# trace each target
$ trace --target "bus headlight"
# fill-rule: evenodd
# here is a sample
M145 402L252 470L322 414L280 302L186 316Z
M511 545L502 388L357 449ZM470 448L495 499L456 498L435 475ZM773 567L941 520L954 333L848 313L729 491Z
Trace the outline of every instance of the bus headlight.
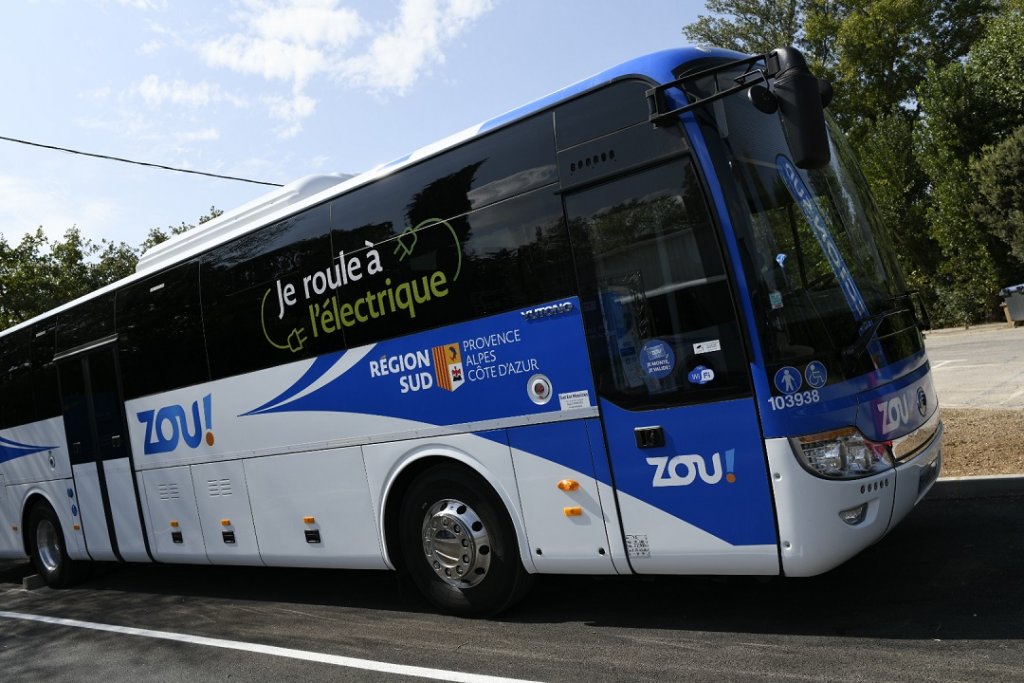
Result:
M810 435L791 439L796 454L801 464L809 471L817 476L835 479L856 479L876 474L894 467L890 444L871 441L865 437L854 427L835 431Z

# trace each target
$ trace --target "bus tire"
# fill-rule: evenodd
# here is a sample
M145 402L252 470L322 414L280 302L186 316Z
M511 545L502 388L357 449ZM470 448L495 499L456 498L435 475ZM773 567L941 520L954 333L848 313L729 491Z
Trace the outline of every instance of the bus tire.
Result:
M29 514L28 535L28 543L31 560L36 570L51 588L62 588L72 585L82 578L85 572L85 564L71 559L67 553L64 534L58 516L48 503L40 502L35 505Z
M420 592L432 603L443 610L461 616L491 616L509 607L526 593L533 580L522 566L513 525L498 496L480 477L457 465L439 465L424 472L411 484L402 501L399 524L399 538L404 570Z

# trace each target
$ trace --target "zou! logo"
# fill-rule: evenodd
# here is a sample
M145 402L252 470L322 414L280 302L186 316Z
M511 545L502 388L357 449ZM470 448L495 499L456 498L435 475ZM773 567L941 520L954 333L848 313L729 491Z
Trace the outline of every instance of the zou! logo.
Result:
M212 396L208 394L201 399L202 415L200 408L200 401L193 401L190 406L191 416L187 413L185 408L178 404L163 407L156 411L150 410L137 413L137 419L147 427L144 439L144 451L146 455L165 453L174 451L182 439L189 448L195 449L203 442L205 429L205 441L208 446L214 445L214 436L212 430Z
M716 452L711 457L711 467L709 471L705 457L696 454L678 455L670 458L667 456L646 458L647 463L656 467L652 483L653 487L686 486L694 482L698 477L705 483L711 485L719 483L723 477L723 473L720 453ZM736 478L733 472L734 464L734 449L725 450L726 469L725 480L729 483L734 483ZM680 467L685 467L685 473L680 473Z

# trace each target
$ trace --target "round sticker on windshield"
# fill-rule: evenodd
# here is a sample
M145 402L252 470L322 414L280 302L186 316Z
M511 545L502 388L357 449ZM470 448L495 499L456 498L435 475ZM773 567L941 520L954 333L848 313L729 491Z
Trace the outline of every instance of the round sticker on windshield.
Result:
M801 388L803 381L801 373L795 368L791 366L785 366L777 371L774 377L774 383L776 388L783 394L790 394L794 393Z
M823 363L819 361L812 361L805 368L804 376L808 385L814 389L819 389L825 386L827 379L827 370Z
M671 347L662 340L655 339L644 343L640 353L640 362L644 372L652 378L659 379L666 377L671 373L675 365L675 356Z

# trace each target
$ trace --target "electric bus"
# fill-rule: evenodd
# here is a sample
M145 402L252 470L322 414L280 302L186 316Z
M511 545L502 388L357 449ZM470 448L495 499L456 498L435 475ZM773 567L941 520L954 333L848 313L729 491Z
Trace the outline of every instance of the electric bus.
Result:
M829 570L880 539L924 497L940 471L942 426L922 334L927 318L900 274L889 236L848 145L823 110L831 92L792 47L750 57L716 49L678 48L638 58L356 177L324 176L302 179L149 250L133 275L1 333L0 347L0 558L29 558L51 587L70 586L92 562L224 564L398 570L440 609L469 616L497 613L523 595L536 574L815 575Z

